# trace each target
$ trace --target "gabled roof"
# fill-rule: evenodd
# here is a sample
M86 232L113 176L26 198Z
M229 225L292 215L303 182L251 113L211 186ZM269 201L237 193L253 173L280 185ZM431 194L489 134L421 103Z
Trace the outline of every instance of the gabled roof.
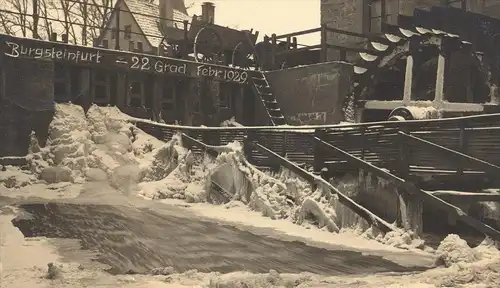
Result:
M139 27L141 31L137 31L146 35L144 36L152 47L159 47L163 36L164 36L160 27L159 19L160 13L159 4L159 0L122 0L132 15ZM175 21L180 21L176 24L179 28L183 27L181 22L185 20L192 20L187 13L183 0L171 0L174 8L173 12ZM151 15L155 17L143 16L145 15ZM145 14L141 15L135 13Z

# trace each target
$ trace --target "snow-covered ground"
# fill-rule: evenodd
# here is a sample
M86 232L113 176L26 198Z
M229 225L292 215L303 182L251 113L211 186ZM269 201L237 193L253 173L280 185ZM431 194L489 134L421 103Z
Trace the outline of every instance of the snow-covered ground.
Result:
M114 108L91 107L86 117L78 105L57 105L56 114L50 128L50 138L46 147L40 147L33 136L28 159L30 169L25 171L12 167L0 172L0 205L15 201L7 198L40 198L91 203L112 203L116 205L146 206L150 203L165 205L175 205L200 217L235 226L256 234L262 234L288 241L299 240L311 246L357 251L380 256L405 266L435 266L425 272L330 277L305 273L290 275L272 271L266 274L253 274L243 271L228 274L189 272L177 274L169 267L155 271L155 275L108 275L97 262L88 261L92 257L75 248L77 244L67 240L24 237L10 222L20 212L13 206L1 206L0 221L0 287L257 287L500 287L500 253L488 239L481 245L473 249L456 235L447 236L436 251L425 247L420 240L402 232L392 232L385 236L378 233L338 202L335 196L320 190L312 191L307 184L287 171L272 176L261 172L246 161L238 143L227 145L217 159L196 156L182 147L181 137L177 135L167 143L155 139L125 121L127 117ZM222 196L209 188L212 180L229 192L230 203L220 204ZM57 253L62 247L81 255L66 259ZM47 277L47 263L55 263L55 267L49 269L54 277Z

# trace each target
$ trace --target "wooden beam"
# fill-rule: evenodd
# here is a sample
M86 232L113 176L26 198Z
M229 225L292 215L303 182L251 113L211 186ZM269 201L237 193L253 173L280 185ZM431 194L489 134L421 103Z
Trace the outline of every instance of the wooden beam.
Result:
M203 142L193 138L188 135L182 132L181 136L184 143L190 144L199 148L204 152L208 154L213 157L217 157L220 153L226 152L226 153L234 151L234 150L229 147L225 146L214 146L206 144ZM185 148L190 149L190 147L188 146L184 146Z
M325 28L330 32L337 34L340 34L355 37L368 39L369 37L368 35L354 32L342 30L330 27Z
M328 182L320 177L314 175L286 159L269 149L259 143L250 141L256 148L264 152L268 155L276 159L280 162L280 165L295 173L306 180L312 185L316 185L320 183L325 187L329 189L338 196L339 202L341 203L350 209L355 213L364 219L371 225L376 227L385 233L396 230L393 226L367 209L357 203L334 187Z
M295 32L281 35L277 35L276 38L277 39L281 39L291 37L299 36L312 33L319 32L321 31L321 27L317 27L319 28L315 28L299 31Z
M342 46L343 45L326 44L327 47L339 50L343 50L351 52L366 53L377 55L380 53L372 49L361 48Z
M473 168L478 169L496 177L500 174L500 167L483 160L481 160L463 153L445 147L424 139L410 135L400 131L401 132L397 132L404 137L408 141L420 145L419 147L429 150L433 150L436 152L441 154L446 157L447 156L454 157L460 159L461 163L468 164Z
M332 145L314 136L314 140L321 145L326 150L334 152L341 158L356 164L360 168L368 171L377 176L390 182L398 187L403 188L406 192L417 196L427 203L454 216L459 220L480 232L489 236L496 241L500 241L500 232L489 226L468 215L460 208L446 202L431 194L416 187L415 185L400 178L387 171L380 168L372 164L362 160L339 148Z
M484 202L488 201L495 202L500 202L500 194L486 193L463 192L455 191L431 191L427 192L435 196L440 198L454 201L473 202Z
M369 100L359 100L358 102L362 108L366 109L377 110L392 110L401 106L407 106L430 107L435 107L435 104L433 102L425 101L410 101L408 104L401 100L395 101ZM441 109L445 112L483 112L486 106L482 104L472 103L456 103L444 102Z
M448 65L449 54L446 48L448 48L444 45L442 37L440 39L440 43L439 47L438 60L436 74L435 91L435 95L434 99L435 105L441 106L445 99L445 83L446 69L448 69L447 65Z
M275 53L276 55L289 54L287 53L292 54L309 50L315 49L322 48L322 46L320 43L319 45L315 45L311 46L303 47L295 49L287 50L289 49L282 51L278 51Z
M263 152L272 158L280 162L280 165L296 174L305 180L312 185L317 185L317 177L298 166L294 163L289 161L285 158L257 142L249 140L246 140L244 144L249 145Z

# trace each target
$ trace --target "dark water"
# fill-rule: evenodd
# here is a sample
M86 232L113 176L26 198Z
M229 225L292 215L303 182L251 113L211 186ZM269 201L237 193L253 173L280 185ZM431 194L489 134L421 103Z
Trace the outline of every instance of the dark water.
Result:
M105 205L88 205L59 203L19 204L30 216L18 217L11 222L27 237L43 236L51 238L69 238L80 239L83 248L99 251L99 261L113 267L109 272L119 274L130 272L145 273L156 267L172 266L179 272L196 269L201 272L217 271L224 273L244 270L256 273L262 273L274 269L282 273L310 272L329 275L374 273L379 272L402 272L421 269L410 269L376 256L363 256L360 252L346 251L335 251L311 247L299 242L288 242L253 234L236 228L181 215L174 216L157 213L148 209Z

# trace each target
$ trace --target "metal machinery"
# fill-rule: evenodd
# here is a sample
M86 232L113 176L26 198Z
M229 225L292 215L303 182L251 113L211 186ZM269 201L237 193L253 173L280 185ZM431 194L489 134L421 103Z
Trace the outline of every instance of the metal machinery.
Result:
M168 43L174 46L174 56L180 57L186 59L193 58L198 62L202 62L244 68L257 67L254 46L258 36L258 32L243 30L239 30L210 23L202 20L198 17L194 16L190 24L185 24L184 30L175 28L168 28L166 35L169 35L165 39Z

